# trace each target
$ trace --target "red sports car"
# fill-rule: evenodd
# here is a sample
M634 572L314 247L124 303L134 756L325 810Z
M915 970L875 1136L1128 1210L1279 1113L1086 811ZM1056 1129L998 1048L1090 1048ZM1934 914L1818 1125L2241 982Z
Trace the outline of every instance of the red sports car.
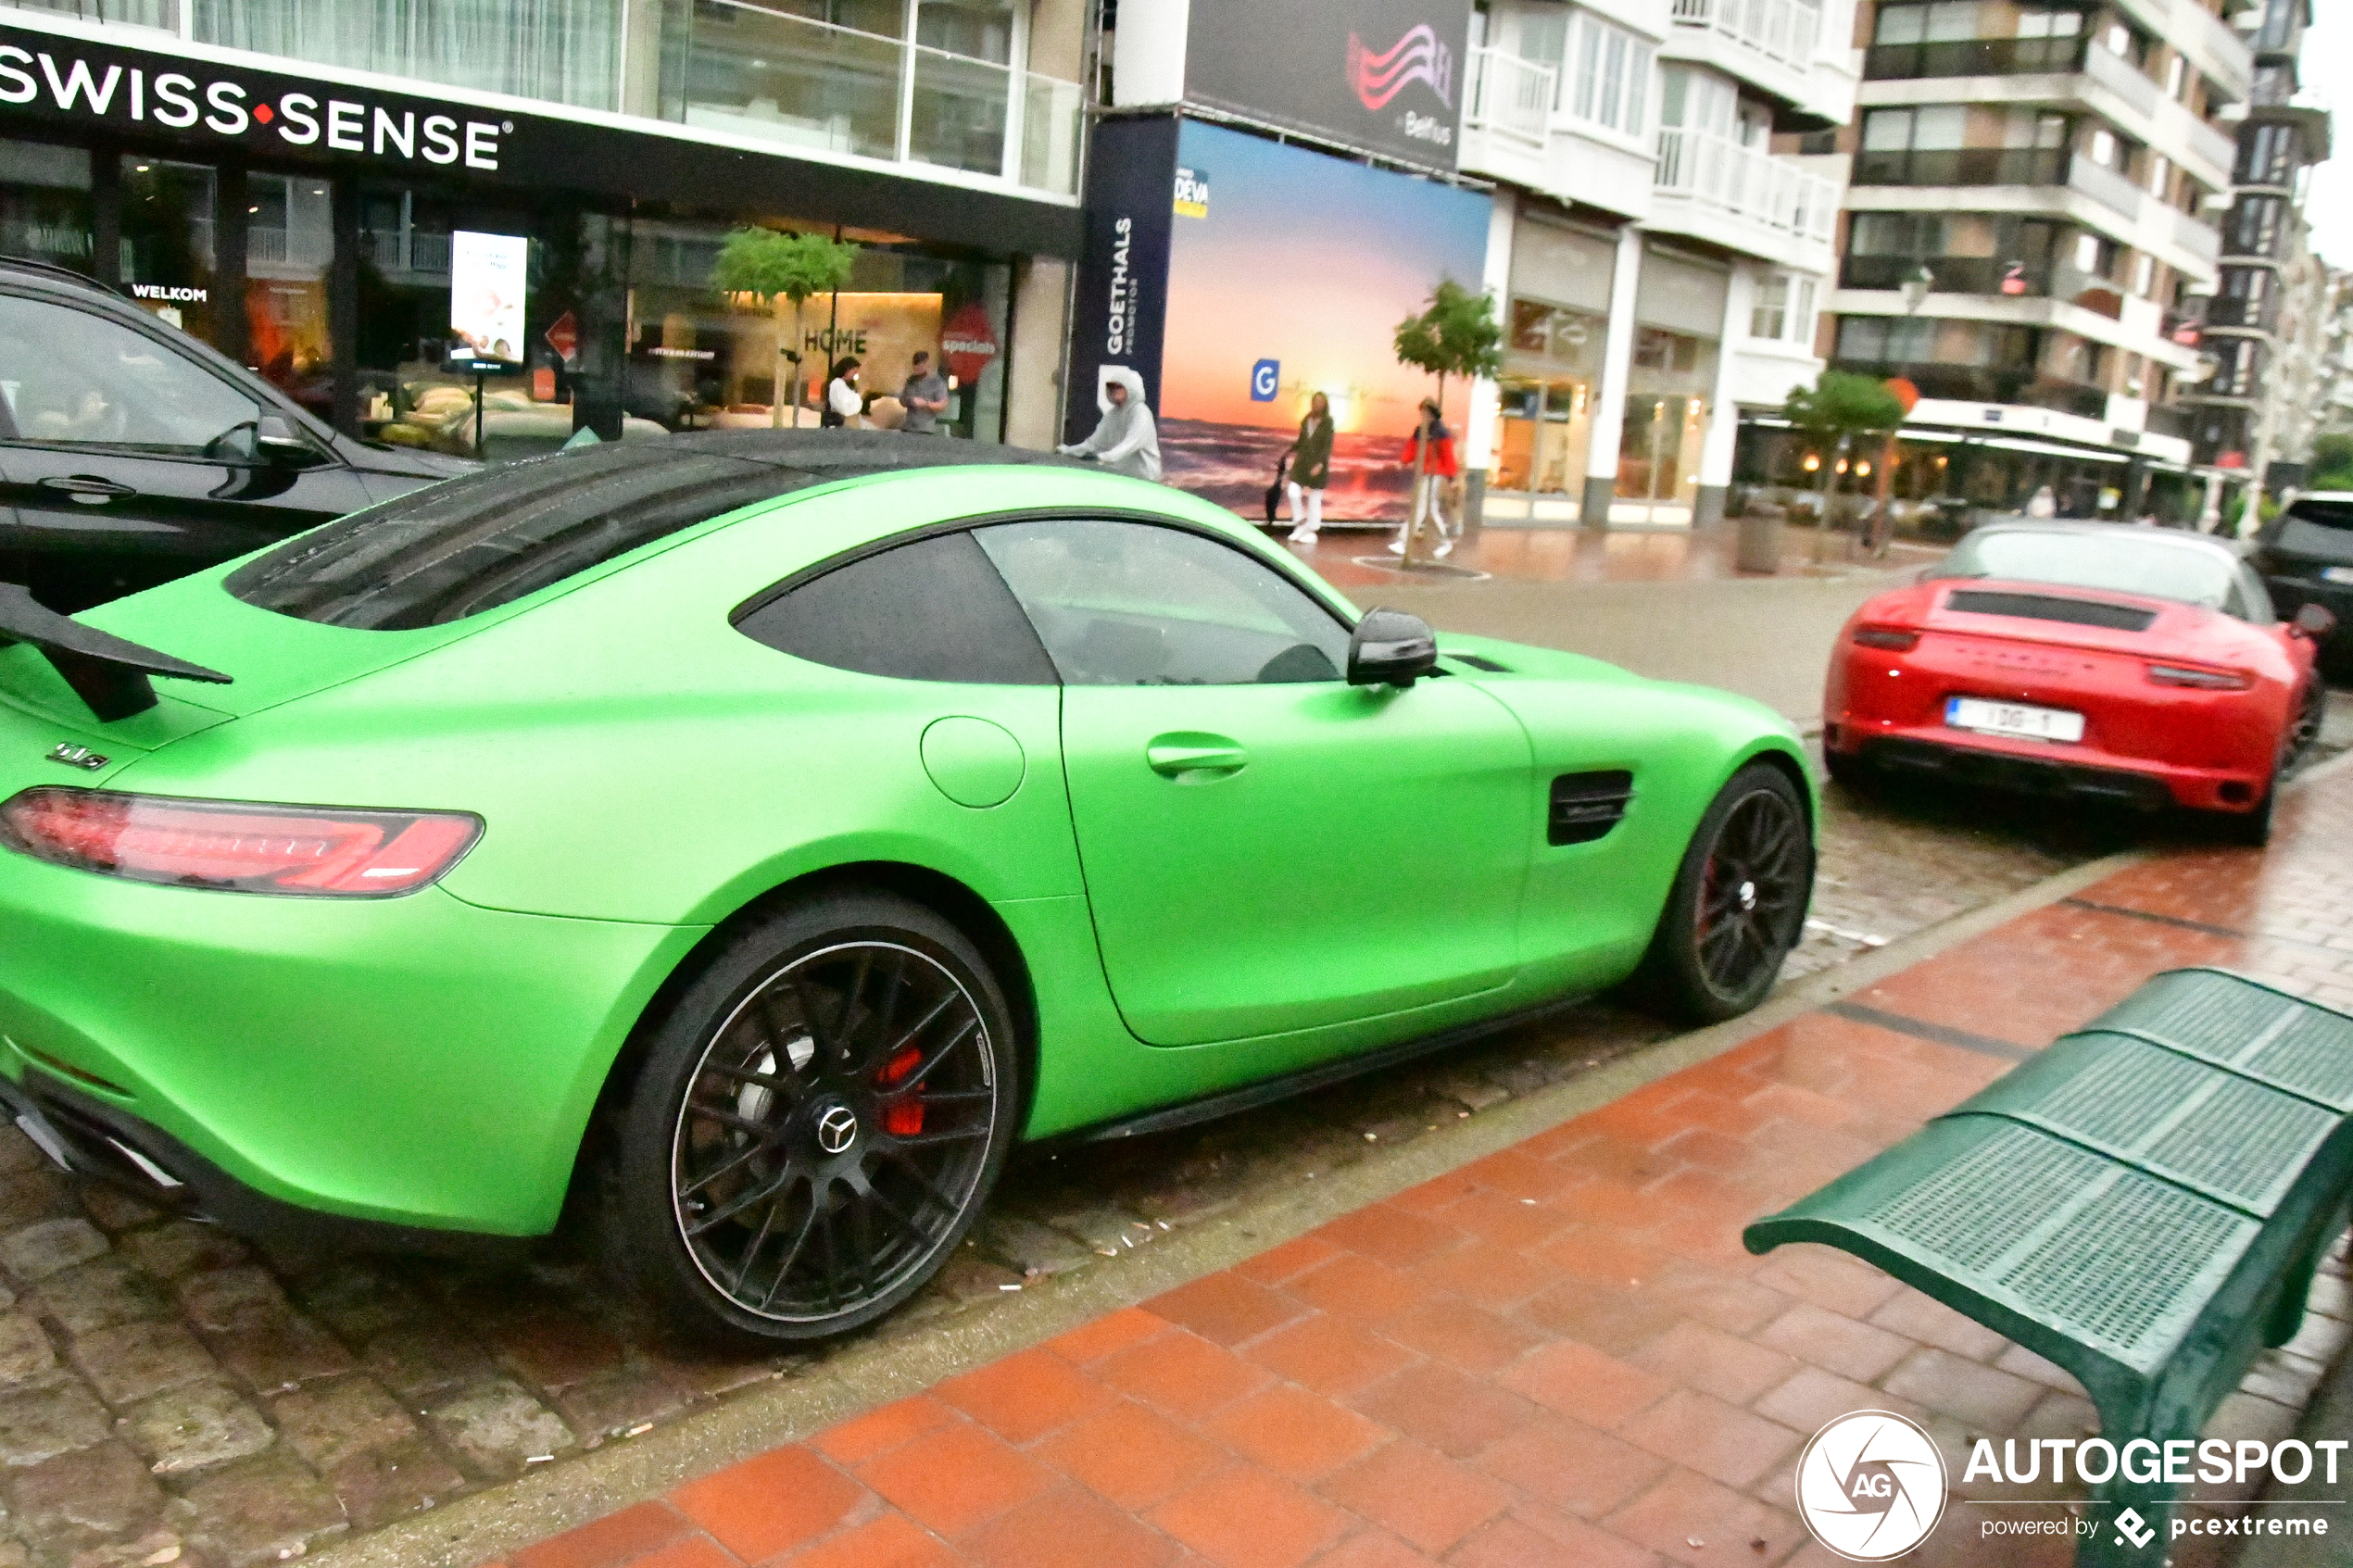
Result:
M2024 522L1981 527L1914 584L1873 597L1845 625L1830 664L1825 697L1824 753L1831 777L1853 784L1869 775L1917 772L2044 794L2224 813L2235 837L2259 844L2268 839L2275 782L2314 744L2326 700L2314 653L2334 619L2314 605L2280 622L2261 581L2224 543L2200 535L2103 525Z

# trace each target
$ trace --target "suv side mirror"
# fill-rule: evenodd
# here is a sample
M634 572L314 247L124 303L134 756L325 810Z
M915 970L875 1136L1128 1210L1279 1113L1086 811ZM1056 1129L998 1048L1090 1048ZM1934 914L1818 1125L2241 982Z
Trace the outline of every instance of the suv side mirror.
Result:
M305 468L318 464L322 457L316 445L299 434L284 417L277 414L264 413L259 416L255 425L255 443L260 458L270 466L287 468Z
M1434 633L1427 623L1407 612L1377 607L1365 614L1350 638L1346 676L1350 685L1389 684L1404 688L1436 669L1437 654Z
M2291 629L2296 633L2317 642L2327 638L2335 629L2338 623L2335 615L2326 608L2317 603L2307 602L2298 608L2291 622Z

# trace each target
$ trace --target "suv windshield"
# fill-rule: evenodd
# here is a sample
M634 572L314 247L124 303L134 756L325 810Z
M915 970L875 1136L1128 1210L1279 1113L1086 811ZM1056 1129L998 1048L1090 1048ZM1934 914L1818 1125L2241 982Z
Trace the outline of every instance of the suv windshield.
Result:
M2304 498L2292 503L2279 522L2278 531L2271 542L2276 548L2287 553L2340 561L2353 561L2353 501Z
M2215 609L2224 608L2237 580L2233 562L2224 552L2200 545L2169 540L2150 531L2105 533L1994 529L1970 533L1934 571L1937 577L1984 578L2104 590L2162 598Z
M294 539L231 574L225 588L247 604L306 620L354 628L396 630L445 624L503 605L683 529L812 483L810 474L712 454L679 452L658 443L560 454L454 478L353 514Z

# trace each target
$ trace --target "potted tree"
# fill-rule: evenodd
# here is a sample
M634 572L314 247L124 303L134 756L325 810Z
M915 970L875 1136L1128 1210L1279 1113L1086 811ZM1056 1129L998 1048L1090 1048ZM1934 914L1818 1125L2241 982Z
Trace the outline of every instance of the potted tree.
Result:
M1495 317L1492 297L1485 293L1474 294L1448 277L1436 285L1424 310L1401 321L1395 331L1394 350L1399 362L1437 377L1436 398L1441 408L1448 377L1493 377L1501 367L1502 329ZM1422 491L1427 445L1416 441L1403 563L1409 569L1416 566L1416 548L1420 530L1414 524L1415 508Z
M1819 460L1818 518L1825 533L1831 528L1832 496L1839 462L1856 449L1862 437L1876 433L1890 436L1904 421L1906 411L1900 397L1883 382L1866 375L1826 370L1813 387L1793 386L1783 414L1815 448ZM1752 549L1752 531L1744 515L1739 554L1743 570L1771 571L1778 566L1778 539L1768 545L1759 538Z
M744 227L730 232L722 245L711 273L711 286L724 293L752 295L775 312L778 346L775 394L772 400L772 427L782 428L786 408L794 408L797 425L801 384L799 345L805 341L801 313L806 301L814 295L837 292L849 277L860 246L817 234ZM784 307L788 302L792 308L791 330L787 337Z

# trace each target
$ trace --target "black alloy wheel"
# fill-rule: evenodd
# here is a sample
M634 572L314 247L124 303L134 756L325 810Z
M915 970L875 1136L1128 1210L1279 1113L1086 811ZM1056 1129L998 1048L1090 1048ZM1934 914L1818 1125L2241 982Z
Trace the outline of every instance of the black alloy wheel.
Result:
M1735 774L1715 799L1693 834L1648 952L1633 981L1637 992L1679 1022L1715 1022L1748 1011L1764 999L1800 938L1814 881L1815 853L1806 803L1788 776L1771 764L1753 763Z
M1010 1016L985 962L960 932L926 909L887 894L836 894L747 931L673 1009L623 1113L615 1179L609 1188L616 1265L679 1326L772 1340L807 1340L862 1327L912 1296L946 1261L973 1221L1008 1151L1018 1101Z

